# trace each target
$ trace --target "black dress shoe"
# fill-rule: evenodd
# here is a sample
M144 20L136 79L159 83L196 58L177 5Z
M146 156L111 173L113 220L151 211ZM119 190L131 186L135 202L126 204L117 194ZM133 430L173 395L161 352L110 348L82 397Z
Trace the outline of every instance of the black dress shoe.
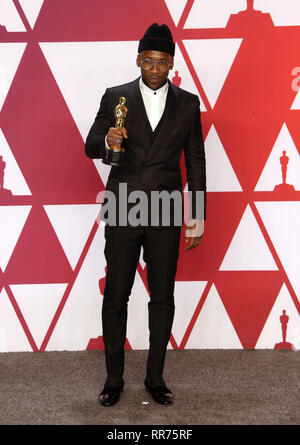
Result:
M112 406L118 402L120 398L120 393L123 389L123 387L108 387L103 389L99 396L99 400L101 405L106 407L108 406Z
M153 400L158 403L164 405L168 405L173 403L173 393L165 386L152 387L151 388L145 379L144 384L147 390L152 396Z

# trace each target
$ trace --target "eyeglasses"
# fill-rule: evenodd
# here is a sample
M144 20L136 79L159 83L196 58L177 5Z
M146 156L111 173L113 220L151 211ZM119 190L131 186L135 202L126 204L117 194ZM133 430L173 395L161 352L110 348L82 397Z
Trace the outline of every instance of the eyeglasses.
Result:
M140 60L140 63L145 70L149 70L153 68L154 66L155 63L157 67L160 71L166 71L171 65L170 63L165 60L160 60L156 61L151 59L146 59Z

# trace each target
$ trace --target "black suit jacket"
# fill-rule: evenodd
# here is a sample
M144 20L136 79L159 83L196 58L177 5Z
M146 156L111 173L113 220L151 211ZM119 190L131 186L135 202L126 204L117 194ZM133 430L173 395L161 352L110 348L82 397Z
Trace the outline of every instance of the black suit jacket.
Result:
M200 113L199 97L176 86L168 80L169 86L163 115L154 132L152 130L145 108L139 86L139 77L132 82L106 89L101 101L99 110L86 139L85 148L86 155L93 159L106 157L105 138L110 127L115 127L114 108L118 103L121 96L126 97L127 115L125 119L125 125L128 135L128 139L123 139L122 145L125 149L125 164L121 167L112 166L105 189L112 191L118 196L119 183L127 183L128 194L132 191L141 190L149 194L152 190L182 191L182 181L179 160L184 149L188 185L192 198L192 207L191 218L196 218L196 199L202 211L202 218L206 220L206 181L205 156ZM202 191L201 195L196 197L196 191ZM160 218L159 228L162 223ZM171 226L173 221L171 214Z

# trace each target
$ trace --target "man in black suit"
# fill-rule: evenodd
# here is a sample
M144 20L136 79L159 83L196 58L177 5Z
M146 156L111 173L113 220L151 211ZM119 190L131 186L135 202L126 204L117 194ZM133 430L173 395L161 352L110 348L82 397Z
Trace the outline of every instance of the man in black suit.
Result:
M127 305L133 284L142 245L147 266L147 279L150 292L149 311L149 349L145 385L155 401L161 404L172 404L173 394L167 387L162 377L167 346L170 337L174 314L174 287L179 249L180 233L183 222L178 223L178 216L175 211L175 199L171 200L166 219L162 214L166 208L164 202L155 215L151 202L152 193L164 191L182 198L182 181L179 162L183 148L190 196L190 213L185 229L186 250L196 247L202 238L206 216L206 190L205 157L200 114L200 103L197 96L175 86L168 79L169 70L173 68L175 47L169 27L155 23L150 26L140 41L136 63L141 70L141 76L134 81L106 90L102 98L99 110L86 140L85 151L89 158L104 158L110 147L120 144L125 148L125 162L121 167L112 166L106 186L106 192L114 192L118 204L126 199L126 206L118 206L115 222L108 221L105 227L105 255L107 263L107 270L102 313L103 333L107 374L105 385L99 397L101 405L110 406L118 402L124 383L123 377L124 365L124 344L126 339ZM139 190L149 198L147 205L140 209L139 224L133 223L130 217L134 202L129 203L128 195ZM114 109L121 97L126 97L127 112L124 129L114 128ZM120 185L126 185L126 194L120 192ZM183 205L178 215L183 216Z

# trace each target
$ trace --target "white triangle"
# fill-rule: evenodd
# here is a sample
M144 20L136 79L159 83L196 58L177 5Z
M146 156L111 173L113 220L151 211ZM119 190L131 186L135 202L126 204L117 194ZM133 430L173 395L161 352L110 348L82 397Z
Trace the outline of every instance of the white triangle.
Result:
M194 0L194 2L186 22L184 28L222 28L226 27L226 26L231 14L237 13L240 11L245 9L246 4L246 0L211 0L207 1L199 0Z
M133 80L141 74L135 63L138 45L138 41L117 41L109 42L63 42L39 43L68 107L80 132L83 139L85 140L97 114L102 96L107 88ZM103 164L101 160L94 160L95 166L105 186L111 168ZM115 60L118 60L118 67L116 68Z
M12 253L16 245L20 235L22 231L31 208L31 206L0 206L0 244L1 248L0 259L0 266L3 273L10 259Z
M230 319L215 287L213 283L198 317L195 325L187 342L185 349L242 349L242 346Z
M60 242L63 248L72 268L75 268L94 223L100 211L100 204L84 204L80 205L45 205L44 207Z
M165 0L166 5L169 11L176 26L177 26L184 9L187 2L187 0Z
M40 11L43 4L44 0L19 0L20 3L23 10L32 29L33 29Z
M47 346L46 350L79 350L86 349L90 339L99 337L102 333L102 325L101 316L103 295L101 295L99 288L99 279L105 277L105 269L106 263L104 255L104 248L105 244L104 233L104 226L100 225L87 255L65 305ZM147 349L149 345L148 318L148 305L149 297L144 285L138 272L136 272L135 280L129 300L128 307L127 332L127 337L131 346L135 349Z
M249 205L248 204L242 217L238 227L230 244L219 270L278 270L278 269L256 220Z
M174 319L172 329L172 333L176 342L179 346L182 340L188 326L190 322L204 290L207 283L206 281L176 281L174 289L175 309Z
M1 63L0 70L0 112L1 110L17 70L26 46L26 43L0 43L0 59Z
M4 180L3 187L11 191L13 195L31 195L31 192L25 180L21 171L13 154L10 149L8 144L1 129L0 130L0 153L3 157L3 161L7 163L4 170Z
M293 343L295 330L300 327L300 317L286 286L284 283L266 322L255 347L257 349L273 349L276 343L279 343L283 341L281 325L280 320L283 310L286 310L286 314L289 318L287 326L287 332L286 341L292 343Z
M198 77L212 107L213 108L218 98L228 74L234 61L243 39L228 39L202 39L184 40L184 44L195 69Z
M226 153L213 124L212 125L205 140L206 165L207 179L207 192L214 192L243 191ZM187 182L183 191L188 192L188 183Z
M102 335L102 329L101 314L103 297L100 292L99 287L99 280L105 276L105 269L106 263L104 255L104 248L105 242L103 225L100 224L73 286L48 343L45 350L85 350L90 340Z
M102 159L94 159L93 162L96 168L99 175L104 186L105 189L106 185L111 168L112 167L105 164L103 164Z
M298 91L293 102L292 107L291 105L291 110L300 110L300 89L298 89ZM299 80L297 81L298 83L299 85ZM298 77L299 79L299 76Z
M0 294L0 352L10 352L33 351L28 340L10 301L5 288L3 288Z
M242 191L242 189L233 169L221 142L214 126L212 125L206 138L205 143L207 178L207 191L211 192Z
M12 0L0 0L0 24L5 27L7 32L26 32L26 29L22 21ZM0 59L2 63L2 60L0 55Z
M300 201L281 201L277 202L254 202L258 210L276 251L285 270L296 294L296 295L300 295L299 253L300 251L300 233L299 229L300 225Z
M176 43L176 47L174 61L174 66L172 71L170 71L169 78L171 81L176 75L176 71L178 71L177 76L181 77L181 82L179 87L192 93L198 96L200 101L200 111L207 111L203 101L193 79L178 45Z
M143 247L142 245L141 249L139 261L140 264L143 269L146 267L146 264L143 258L144 250L143 251Z
M38 347L40 347L59 304L60 301L67 286L67 283L51 283L49 284L24 284L10 285L10 286L30 331Z
M101 98L107 88L128 82L138 77L140 73L138 68L135 64L137 54L138 42L134 41L115 41L113 42L54 42L40 43L41 48L65 100L82 136L85 139L92 124L99 108ZM115 60L118 60L118 68L116 69Z
M130 344L133 349L149 349L149 340L148 317L148 303L150 300L149 295L137 270L135 277L135 279L130 297L129 298L128 308L127 331L127 337Z
M264 13L270 13L275 26L300 26L300 5L299 0L290 0L286 1L278 0L255 0L254 7Z
M289 160L287 167L287 173L286 182L294 186L295 190L300 190L300 177L299 173L300 169L300 157L295 144L287 128L286 124L283 124L278 136L255 188L255 191L273 191L275 186L281 184L283 181L280 160L283 150L285 150Z

